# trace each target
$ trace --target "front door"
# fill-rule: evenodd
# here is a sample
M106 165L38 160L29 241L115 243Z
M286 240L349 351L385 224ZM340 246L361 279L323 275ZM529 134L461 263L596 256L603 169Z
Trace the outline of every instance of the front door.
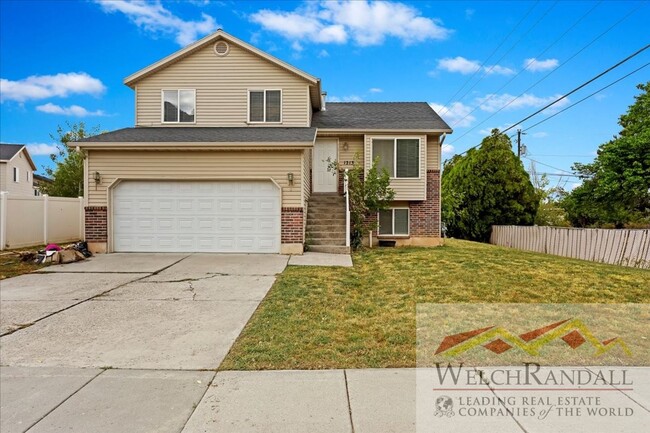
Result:
M328 169L329 163L337 160L337 140L317 140L314 147L312 166L313 186L313 192L337 192L338 186L337 170L329 171Z

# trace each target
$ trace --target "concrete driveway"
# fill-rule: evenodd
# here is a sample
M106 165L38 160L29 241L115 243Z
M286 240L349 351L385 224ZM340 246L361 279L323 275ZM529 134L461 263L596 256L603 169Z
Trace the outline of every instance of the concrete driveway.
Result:
M48 267L42 272L11 278L0 283L0 389L1 405L0 428L1 432L48 431L180 431L205 392L223 358L273 283L276 275L285 269L289 257L273 255L160 254L113 254L98 256L84 262Z

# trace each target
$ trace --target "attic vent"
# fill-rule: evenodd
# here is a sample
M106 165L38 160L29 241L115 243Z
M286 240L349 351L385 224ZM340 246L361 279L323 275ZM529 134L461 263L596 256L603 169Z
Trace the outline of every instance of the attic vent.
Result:
M224 41L220 41L216 42L214 47L215 53L219 56L224 56L228 54L229 50L229 45Z

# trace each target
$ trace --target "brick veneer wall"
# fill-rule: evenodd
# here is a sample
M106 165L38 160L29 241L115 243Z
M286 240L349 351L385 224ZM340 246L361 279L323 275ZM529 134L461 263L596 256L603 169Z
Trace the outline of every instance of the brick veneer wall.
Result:
M426 200L417 202L411 202L409 206L410 208L410 236L433 237L440 237L440 170L427 170L427 177Z
M304 215L303 208L295 208L283 207L281 210L281 243L303 243L304 239L304 221L303 223Z
M107 206L87 206L85 209L85 240L88 242L107 242Z

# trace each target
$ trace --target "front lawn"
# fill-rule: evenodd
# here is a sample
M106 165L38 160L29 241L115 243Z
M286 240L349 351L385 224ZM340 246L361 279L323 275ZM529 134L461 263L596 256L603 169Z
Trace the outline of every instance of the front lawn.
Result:
M633 303L650 302L650 271L594 263L457 240L447 240L446 246L436 248L373 249L354 254L354 268L288 267L279 278L247 325L220 368L226 370L415 367L415 308L417 303Z

